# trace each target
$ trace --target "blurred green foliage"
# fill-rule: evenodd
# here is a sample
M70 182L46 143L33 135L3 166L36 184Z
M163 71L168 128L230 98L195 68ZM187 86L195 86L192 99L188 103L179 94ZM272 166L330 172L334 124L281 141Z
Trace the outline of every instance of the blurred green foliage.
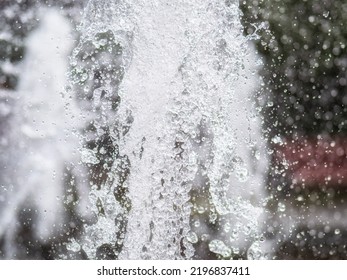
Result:
M257 49L264 59L264 67L261 74L264 78L263 93L267 98L264 105L265 125L271 137L279 134L286 137L305 135L328 134L347 134L347 75L346 71L347 63L347 54L346 50L347 40L347 5L346 1L325 0L246 0L240 3L243 13L243 21L247 35L258 35L256 42Z
M36 10L32 8L37 2L33 0L2 0L0 3L0 88L14 89L16 87L18 80L18 73L16 73L15 65L23 59L25 51L24 43L24 39L28 33L37 25L36 14Z
M15 89L17 85L19 73L16 67L25 56L25 39L39 24L39 20L38 13L40 8L45 8L53 6L58 6L62 12L65 12L72 21L80 16L81 7L83 6L83 0L0 0L0 88Z

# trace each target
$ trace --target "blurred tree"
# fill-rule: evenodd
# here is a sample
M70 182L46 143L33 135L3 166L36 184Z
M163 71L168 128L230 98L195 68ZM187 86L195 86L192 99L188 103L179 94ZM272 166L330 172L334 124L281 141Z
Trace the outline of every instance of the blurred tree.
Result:
M18 80L18 74L15 66L22 60L25 54L24 38L38 25L39 21L37 14L39 7L46 7L55 6L61 8L73 22L79 16L83 5L83 0L61 0L57 1L49 0L1 0L0 3L0 88L13 89L16 87Z
M17 83L18 78L13 66L23 59L24 51L23 38L33 29L37 22L35 20L35 10L31 8L35 5L35 1L18 1L4 0L0 2L0 78L0 87L11 89L15 88Z
M40 25L39 18L39 12L51 6L57 7L61 8L61 12L74 23L78 22L78 18L81 14L83 0L61 0L57 1L39 0L0 0L0 106L0 140L3 151L0 161L2 171L12 167L10 161L16 161L11 153L8 142L14 129L13 120L15 113L21 110L14 110L18 96L16 88L21 75L19 65L25 57L26 44L26 39L35 28ZM81 223L81 218L76 212L75 207L77 199L76 194L76 185L74 176L67 166L64 172L66 192L65 196L70 198L65 206L67 215L66 220L66 224L62 225L62 231L60 236L43 243L35 237L34 233L37 227L37 212L27 200L17 209L16 218L20 226L18 226L16 232L11 232L10 237L2 235L0 237L0 258L8 257L22 259L49 259L56 258L62 251L66 254L62 245L72 236L77 235L77 230ZM0 180L2 188L6 191L6 189L2 186L11 185L11 179L6 171L0 174ZM16 248L9 249L6 239L15 241ZM85 258L79 251L73 255L71 254L70 258ZM19 142L21 139L14 139Z
M346 45L347 41L347 5L344 1L324 0L286 0L280 1L248 0L242 2L242 8L244 12L244 22L247 35L258 35L257 48L264 59L264 68L262 73L265 84L263 89L268 98L267 103L264 107L265 123L271 137L279 134L287 137L297 135L341 133L346 135L347 129L346 119L347 115L347 75L346 71L347 61Z
M335 235L341 230L337 227L334 234L333 226L343 226L341 221L336 225L322 219L313 223L312 213L317 217L328 216L329 209L340 215L345 208L346 188L340 187L347 184L343 176L345 154L331 149L345 149L343 140L347 132L347 75L346 71L347 63L347 5L346 1L326 0L246 0L241 3L245 33L255 39L257 49L265 62L261 72L264 82L260 90L266 101L262 104L265 130L272 150L272 158L268 183L270 212L266 227L269 237L274 238L277 258L326 259L346 258L346 252L339 247L345 243L346 233ZM315 182L310 189L304 181L299 183L288 176L292 168L297 168L298 177L311 176ZM331 180L332 170L339 169L343 180ZM282 149L287 155L290 161L281 161L277 157ZM291 229L287 229L286 221L295 226ZM316 180L326 175L325 179Z

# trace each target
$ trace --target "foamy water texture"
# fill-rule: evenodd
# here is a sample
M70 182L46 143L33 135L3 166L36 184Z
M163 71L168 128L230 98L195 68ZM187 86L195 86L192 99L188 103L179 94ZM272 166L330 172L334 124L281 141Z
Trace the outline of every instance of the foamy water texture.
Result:
M264 154L264 143L260 135L260 122L254 104L254 90L259 80L255 74L257 62L247 38L243 36L238 1L135 1L115 1L91 0L87 5L83 21L80 27L81 38L72 55L70 79L73 85L71 93L76 95L86 129L80 135L82 161L89 168L91 209L97 218L95 222L84 227L84 233L80 239L69 244L71 250L83 249L90 258L113 257L123 259L188 259L194 257L196 244L206 240L209 250L225 258L231 258L242 248L258 241L260 234L259 217L262 211L262 178L266 160ZM213 233L208 227L208 223L220 225L219 233ZM207 218L205 223L194 219L195 214ZM197 201L203 194L205 204Z

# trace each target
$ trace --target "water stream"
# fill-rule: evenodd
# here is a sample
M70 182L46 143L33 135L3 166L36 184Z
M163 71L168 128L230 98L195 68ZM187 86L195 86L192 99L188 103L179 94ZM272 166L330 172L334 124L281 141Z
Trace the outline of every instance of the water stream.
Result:
M85 164L90 165L90 175L95 177L95 169L103 169L103 180L93 180L92 190L90 195L94 211L98 217L97 222L85 229L86 233L79 243L90 258L101 257L132 259L168 259L193 258L195 242L204 237L210 244L208 249L227 258L242 244L241 240L254 239L258 232L257 217L261 206L262 166L261 161L264 157L259 122L253 104L252 95L257 79L254 74L256 62L248 41L242 34L242 29L237 1L209 1L205 3L183 0L173 3L169 1L140 1L134 4L129 1L89 1L80 30L81 38L72 58L72 79L88 124L88 135L84 135L87 144L82 152ZM206 224L191 218L197 210L211 224L227 225L237 232L238 237L220 240L211 235Z
M24 72L18 92L30 91L30 95L24 94L19 100L25 110L19 114L24 120L17 120L26 139L23 145L27 154L12 152L18 158L9 177L18 179L1 183L11 185L15 190L6 193L9 204L1 209L0 236L10 235L14 229L8 230L9 220L17 219L15 212L31 193L28 209L37 209L38 223L35 228L36 238L46 242L64 231L67 212L74 208L83 222L74 236L67 236L67 242L60 243L70 254L61 253L58 258L68 258L77 252L91 259L182 259L217 257L227 259L236 257L258 258L262 236L261 220L266 162L265 143L261 135L261 123L256 106L256 88L260 80L256 73L259 62L247 37L243 35L238 1L152 0L143 1L111 0L90 0L85 8L76 45L73 49L68 68L67 53L72 49L71 28L66 20L54 10L42 18L41 24L28 42L29 50L25 62L30 70ZM15 242L6 239L9 245L6 257L15 257ZM59 44L58 36L64 37L66 44ZM45 37L52 42L42 44ZM51 54L44 46L50 46Z

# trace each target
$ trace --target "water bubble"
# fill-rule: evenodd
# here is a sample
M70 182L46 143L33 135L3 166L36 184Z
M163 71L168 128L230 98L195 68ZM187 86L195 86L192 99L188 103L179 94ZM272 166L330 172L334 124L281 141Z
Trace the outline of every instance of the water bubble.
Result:
M200 221L196 220L198 221L196 221L193 223L194 227L200 227Z
M202 206L198 206L197 208L197 212L200 214L203 214L206 210L206 208Z

